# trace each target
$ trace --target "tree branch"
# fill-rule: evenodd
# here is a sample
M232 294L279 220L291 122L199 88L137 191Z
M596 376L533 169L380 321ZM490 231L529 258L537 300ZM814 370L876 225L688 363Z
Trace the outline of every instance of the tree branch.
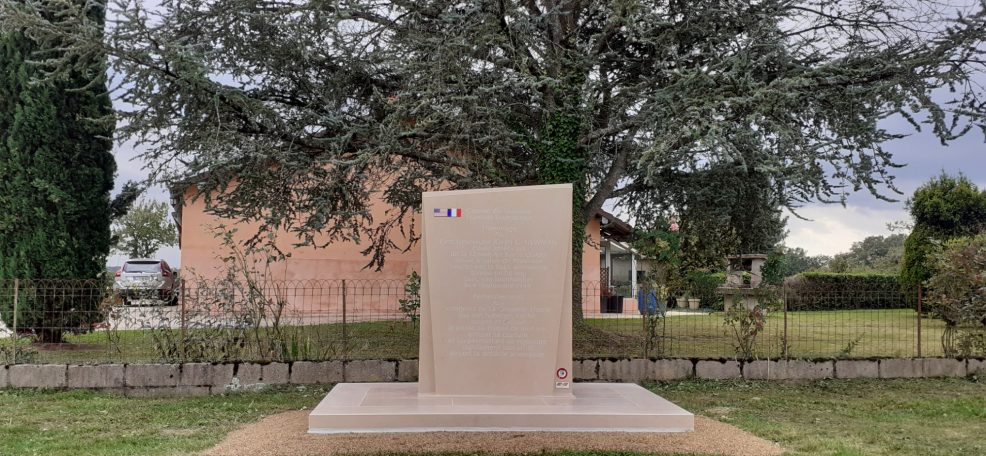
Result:
M583 213L588 217L596 211L602 208L602 205L609 199L612 192L616 185L623 176L629 154L632 147L628 144L623 147L618 147L618 152L605 176L597 188L596 192L590 200L584 206Z

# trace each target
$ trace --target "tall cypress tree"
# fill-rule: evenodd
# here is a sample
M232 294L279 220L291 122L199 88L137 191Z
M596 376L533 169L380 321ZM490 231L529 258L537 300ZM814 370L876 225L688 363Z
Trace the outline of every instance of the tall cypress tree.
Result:
M59 80L41 80L38 68L27 61L35 52L53 49L58 43L37 43L15 30L0 35L0 201L0 279L98 279L105 270L105 259L110 247L110 197L116 168L112 147L111 101L106 89L104 60L76 61L73 70ZM34 329L43 342L59 342L64 330L90 322L99 303L99 293L95 281L89 286L76 287L69 293L49 287L28 288L18 307L19 327ZM6 300L0 304L0 314L9 326L12 322L11 300ZM93 8L90 14L101 18L106 13L100 8Z

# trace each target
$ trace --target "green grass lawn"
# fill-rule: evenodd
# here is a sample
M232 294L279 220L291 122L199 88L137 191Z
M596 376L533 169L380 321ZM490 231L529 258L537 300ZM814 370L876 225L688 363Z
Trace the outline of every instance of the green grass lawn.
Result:
M662 385L653 388L656 392L693 412L735 425L766 439L778 442L794 454L857 455L963 455L986 454L986 384L964 379L927 379L923 380L828 380L802 384L770 382L685 382Z
M911 309L889 309L883 310L799 311L784 313L779 311L768 313L764 331L757 337L757 357L777 357L781 355L786 325L789 356L804 358L855 357L906 357L917 356L917 314ZM736 356L735 339L726 325L722 313L679 315L666 318L663 325L663 351L652 352L650 356L711 358ZM624 351L641 355L643 327L640 319L592 319L587 321L592 327L633 337ZM941 320L922 318L922 356L942 356L940 340L944 325ZM611 345L587 343L581 344L576 340L577 353L582 356L608 356Z
M224 434L244 423L256 421L264 416L282 411L309 407L321 400L327 390L317 388L272 390L265 392L182 398L128 398L119 395L80 390L53 392L22 390L0 390L0 455L72 455L89 454L122 455L138 454L155 455L184 454L206 448L218 442Z
M174 361L178 355L168 350L178 347L190 351L189 358L211 361L238 360L299 360L390 358L415 358L418 351L418 327L408 321L378 321L354 323L285 327L279 338L271 337L269 328L240 334L229 330L188 330L189 341L181 344L179 330L102 331L68 336L68 341L75 344L68 349L26 347L30 353L20 362L141 362ZM769 313L764 331L757 338L757 357L780 357L786 326L789 355L795 357L893 357L917 355L917 320L912 309L893 310L802 311ZM586 319L591 331L577 331L574 335L575 357L618 356L706 357L736 357L735 339L724 324L722 313L689 315L676 315L665 318L652 350L645 352L644 323L639 317L599 318ZM940 340L943 322L925 317L922 321L922 356L941 356ZM0 363L9 361L0 349ZM0 347L11 342L0 340Z
M732 424L787 447L794 455L963 455L986 454L986 384L967 379L929 380L828 380L801 384L768 382L723 382L691 381L649 385L657 393L696 413ZM209 448L235 427L275 412L313 407L326 394L323 388L287 388L259 392L188 398L128 398L111 394L82 391L43 392L0 389L0 455L146 454L151 455L187 454Z

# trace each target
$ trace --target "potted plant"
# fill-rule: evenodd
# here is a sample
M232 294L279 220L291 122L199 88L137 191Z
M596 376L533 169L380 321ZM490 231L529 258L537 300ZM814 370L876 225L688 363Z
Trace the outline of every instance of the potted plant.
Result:
M678 307L683 309L686 308L691 308L691 302L693 299L691 296L691 291L686 289L678 300Z
M670 295L675 296L676 308L686 308L688 304L687 302L688 294L688 288L684 278L680 272L676 268L669 271L667 283L668 291Z
M688 298L688 303L689 309L694 310L700 309L699 308L701 300L698 298L690 298L692 297Z

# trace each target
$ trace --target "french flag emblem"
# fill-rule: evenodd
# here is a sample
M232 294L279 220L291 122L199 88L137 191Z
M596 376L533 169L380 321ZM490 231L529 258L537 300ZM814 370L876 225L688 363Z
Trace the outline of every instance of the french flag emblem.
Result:
M441 217L462 218L462 208L435 208L433 212L433 217Z

